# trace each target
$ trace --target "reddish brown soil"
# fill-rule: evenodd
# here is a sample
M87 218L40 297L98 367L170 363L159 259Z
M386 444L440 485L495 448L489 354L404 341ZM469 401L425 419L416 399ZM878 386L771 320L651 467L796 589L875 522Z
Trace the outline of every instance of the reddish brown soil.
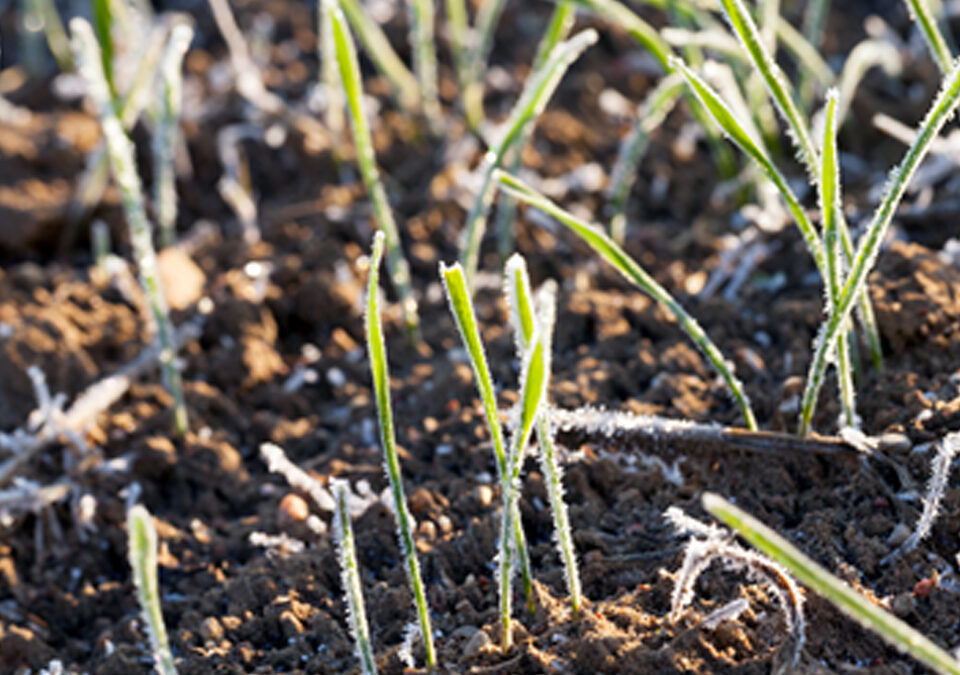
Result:
M228 227L193 253L213 305L200 337L182 350L191 432L182 440L170 437L169 399L154 373L138 382L85 436L103 457L80 464L66 445L54 444L24 468L23 477L45 483L69 477L73 493L52 508L20 515L0 531L0 672L34 672L56 657L72 672L149 673L150 656L126 562L125 489L135 482L158 525L164 612L180 673L357 673L332 542L290 522L278 505L289 490L257 457L259 444L272 440L323 481L335 476L384 488L360 313L370 230L368 204L346 165L344 186L327 151L308 150L297 132L277 151L249 144L265 239L250 251L238 243L228 209L216 198L215 130L241 107L231 99L225 112L187 128L195 178L182 186L182 229L203 217ZM494 474L491 451L468 365L454 353L460 342L436 284L437 263L454 259L463 217L440 152L382 97L385 110L377 140L420 295L425 347L410 348L394 305L386 315L394 403L405 476L443 673L767 673L785 658L789 642L775 602L763 588L715 567L698 582L696 601L677 624L666 619L683 546L661 519L668 505L700 517L699 496L705 489L723 494L795 541L807 553L949 649L960 643L955 577L914 598L916 583L956 567L960 491L949 488L934 532L914 553L883 565L895 527L913 527L919 509L897 493L923 490L931 454L917 449L960 426L960 271L905 234L886 248L870 284L887 357L884 375L865 367L857 403L867 433L904 432L917 446L890 449L884 464L794 453L773 458L717 448L685 454L679 488L655 470L624 467L634 448L593 445L567 465L565 484L588 607L571 619L541 473L532 461L524 475L522 511L537 581L537 614L518 616L515 649L501 657L492 577L500 491L481 480ZM97 128L83 112L54 109L23 129L0 129L1 174L14 193L0 192L0 216L18 208L16 219L0 224L0 323L9 328L0 339L0 430L21 426L35 405L26 367L41 366L53 391L72 397L139 354L150 342L140 305L94 274L82 249L53 261L63 224L62 184L72 185ZM738 367L764 429L790 430L796 415L777 412L804 375L822 307L819 286L804 281L813 268L795 231L785 231L755 279L786 274L780 290L748 281L735 303L689 295L691 280L713 272L733 206L706 203L717 180L704 143L686 160L670 149L686 111L674 112L644 162L631 206L630 252L681 299ZM737 409L706 362L656 304L629 287L572 237L521 221L517 247L528 259L535 284L552 277L561 283L550 400L565 408L588 404L727 425L740 424ZM608 168L625 127L611 122L595 104L599 90L612 86L636 101L650 81L628 71L622 56L634 48L626 36L604 29L604 38L569 75L524 156L529 167L553 177L589 160ZM354 523L367 606L381 673L406 672L396 653L413 614L388 509L375 504ZM911 673L923 670L810 593L807 597L808 640L796 673ZM487 289L478 293L477 309L503 405L515 400L516 364L500 293ZM511 71L528 62L534 41L548 6L522 10L511 2L494 61ZM311 7L269 3L241 12L243 23L264 6L278 19L278 41L294 38L312 54ZM890 93L889 83L870 77L855 113L866 120L877 109L911 120L921 113ZM884 168L902 152L863 123L848 128L842 143ZM317 64L306 56L307 74L280 62L267 83L297 99ZM697 626L703 614L739 596L750 600L750 610L712 631ZM288 394L282 384L303 360L306 344L320 349L316 381ZM266 551L248 541L252 532L286 533L309 542L303 552ZM205 17L208 49L192 52L187 70L201 75L224 51ZM831 378L816 419L817 429L832 433L838 412ZM253 259L273 266L260 299L242 265ZM97 500L92 529L78 526L77 505L84 494ZM573 193L563 203L601 213L602 195ZM110 194L99 211L122 237L122 223ZM650 188L656 171L671 178L666 198L656 199ZM502 114L514 93L489 97L488 112ZM866 184L851 183L847 194L863 206ZM931 85L920 65L904 76ZM179 323L197 314L192 307L173 314ZM442 90L456 96L449 68ZM496 269L492 244L482 266ZM835 20L858 26L854 11ZM403 43L403 27L395 24L390 34Z

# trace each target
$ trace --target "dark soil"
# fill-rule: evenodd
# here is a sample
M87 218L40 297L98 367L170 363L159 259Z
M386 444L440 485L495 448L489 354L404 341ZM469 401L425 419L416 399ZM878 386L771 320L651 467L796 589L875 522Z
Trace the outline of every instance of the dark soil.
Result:
M185 125L194 174L181 184L181 234L203 218L221 227L182 256L165 260L169 294L181 293L178 324L197 316L200 295L210 300L201 335L182 349L191 430L183 440L171 436L170 400L155 373L141 379L87 431L88 458L57 441L21 469L22 478L46 485L66 478L70 493L51 507L16 511L0 532L0 672L35 672L57 658L72 672L147 673L152 663L126 560L125 505L133 483L158 524L164 612L180 673L357 673L332 541L291 517L289 488L258 459L259 444L271 440L324 482L339 476L379 494L385 487L360 312L371 231L369 204L349 162L335 166L328 151L293 131L279 149L247 143L263 228L263 242L245 249L229 209L217 198L216 130L244 114L240 100L206 90L212 112ZM537 614L517 614L516 648L501 657L493 576L499 497L489 441L468 364L438 286L437 263L455 259L463 217L461 182L443 155L463 131L452 129L445 145L428 138L383 95L376 139L421 301L424 346L410 348L394 304L385 315L398 437L443 673L767 673L787 657L790 640L770 592L716 566L698 583L696 600L676 624L666 618L683 545L661 519L669 505L703 518L698 498L706 489L728 497L797 543L806 553L949 649L960 643L956 612L960 490L949 488L933 534L913 553L885 564L900 531L915 525L919 504L899 497L923 491L933 442L960 425L960 273L935 248L960 229L951 221L935 243L904 226L888 244L870 281L886 355L886 371L879 375L864 362L857 405L867 434L902 433L912 442L890 446L885 463L792 452L777 457L713 447L682 454L680 487L631 459L651 448L599 443L572 448L564 481L588 606L579 618L571 618L541 473L532 461L524 474L522 512L537 582ZM0 127L0 430L22 426L36 405L26 368L35 364L68 400L140 354L151 343L141 296L89 267L89 254L76 245L58 257L69 195L99 132L91 116L49 97L49 80L16 82L11 69L0 74L0 88L13 102L44 109L26 127ZM685 157L673 143L688 114L682 105L653 140L631 202L628 251L683 302L737 366L764 429L790 431L796 423L790 402L806 372L811 344L822 316L822 295L800 237L791 229L765 237L772 250L734 300L694 295L717 266L735 205L710 203L718 180L705 142ZM517 240L536 284L553 277L560 285L550 401L563 408L591 405L731 426L742 423L722 383L661 307L627 285L568 234L520 219ZM528 168L556 178L589 161L608 170L627 124L600 111L597 95L607 87L638 101L652 80L631 70L626 55L638 53L627 35L598 23L604 38L570 72L523 157ZM397 653L413 613L388 508L376 502L354 522L367 605L380 672L406 672ZM935 89L933 65L919 60L896 83L870 75L840 143L870 168L851 173L846 198L866 210L870 182L903 152L868 124L874 111L915 122ZM917 673L925 671L810 593L807 597L808 640L796 673ZM316 75L312 5L260 1L241 6L242 26L264 11L276 19L276 45L300 45L299 59L276 47L267 85L298 101ZM502 118L520 87L549 6L509 3L492 60L512 78L506 91L489 90L487 114ZM516 400L517 366L500 289L489 283L478 293L477 311L503 406ZM226 52L204 8L186 70L198 85ZM864 7L848 1L833 16L827 50L841 54L860 38ZM739 596L750 600L749 611L711 631L698 625L701 616ZM839 410L831 377L815 420L817 430L833 433ZM561 201L569 208L602 215L603 193L572 189ZM253 545L253 532L284 533L308 543L302 552ZM98 210L126 251L116 196L109 192ZM444 52L441 90L455 120L456 87ZM291 393L283 384L303 366L318 376ZM251 260L270 266L268 282L259 286L243 267ZM400 19L388 26L396 45L406 44ZM492 239L482 268L497 269ZM887 21L906 31L900 5ZM203 288L191 289L188 279L199 269ZM912 85L924 91L917 99L901 95ZM371 75L370 91L385 92L384 84ZM93 497L94 515L80 518Z

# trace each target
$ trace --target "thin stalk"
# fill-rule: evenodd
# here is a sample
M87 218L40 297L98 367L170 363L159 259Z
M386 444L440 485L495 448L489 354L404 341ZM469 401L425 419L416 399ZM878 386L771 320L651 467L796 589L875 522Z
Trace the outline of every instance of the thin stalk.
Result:
M509 471L504 435L499 416L493 384L468 287L462 267L458 262L449 268L441 262L440 274L451 311L469 357L488 428L493 442L494 456L502 493L508 490L507 478ZM535 610L529 555L519 511L514 516L515 542L522 581L528 607L531 612Z
M960 102L960 62L954 67L920 126L916 137L899 166L893 170L882 200L875 212L872 220L855 253L850 271L831 314L820 330L801 403L799 432L802 436L809 432L815 406L826 368L829 355L834 348L840 331L852 310L856 299L865 287L867 276L876 261L883 238L911 178L945 124L952 116Z
M785 567L800 581L822 596L843 613L866 628L876 633L892 646L912 656L939 673L960 674L960 662L915 629L883 609L809 558L785 539L756 519L717 495L708 492L701 497L704 509L733 529L757 549Z
M161 282L157 272L156 256L152 241L152 228L145 211L142 185L136 169L135 149L132 142L125 132L115 109L103 71L99 47L90 24L85 19L75 18L70 23L75 60L87 86L88 95L98 112L115 182L121 194L123 206L130 233L130 239L140 276L140 281L150 306L157 327L157 338L161 348L160 360L162 365L164 383L174 400L175 432L182 436L188 428L188 419L183 397L180 373L176 363L176 353L173 327L170 321Z
M486 68L493 41L494 31L505 5L505 0L483 0L477 13L473 33L473 39L467 61L469 75L462 94L465 115L469 128L475 131L479 130L484 118L483 102Z
M411 526L412 517L409 513L405 496L395 434L389 387L389 373L385 343L383 337L379 295L379 269L383 256L386 235L381 231L375 233L370 261L365 322L367 347L377 408L381 443L384 453L384 467L390 486L393 510L398 526L398 540L407 576L414 598L422 640L425 648L427 668L432 668L437 664L429 613Z
M521 136L523 130L528 123L538 118L569 67L582 53L598 39L596 31L588 29L557 45L540 70L534 72L528 80L520 97L511 112L497 140L488 149L478 170L481 179L472 207L468 213L461 243L461 259L468 281L471 285L479 263L480 247L486 228L487 217L496 191L493 176L503 160L507 152Z
M434 25L435 21L434 0L409 0L411 23L411 40L413 44L413 58L414 70L421 96L421 107L433 133L438 134L442 131L443 125L442 112L439 101L437 63L435 44Z
M540 449L539 458L547 488L548 497L554 521L554 537L558 552L564 567L564 575L570 597L573 616L578 616L582 603L581 583L562 482L562 469L553 439L548 403L545 396L536 420L536 432ZM545 347L544 368L547 384L550 376L550 356L556 311L556 283L551 280L545 284L536 298L537 316L533 316L532 292L525 261L516 253L507 264L506 275L511 301L511 318L518 345L518 354L522 359L535 336L535 326L539 326L541 338Z
M162 246L171 246L175 242L176 234L177 200L174 156L178 141L179 125L182 102L182 62L194 34L193 28L186 25L177 25L173 29L158 68L157 95L159 112L153 139L154 183L154 199Z
M390 44L382 29L373 20L369 18L359 0L338 0L340 8L349 21L368 55L380 71L393 86L398 102L412 114L420 113L421 93L417 79L408 69Z
M544 34L541 38L533 63L532 70L535 71L541 68L549 57L555 46L567 38L575 20L575 6L572 0L562 0L556 6L551 16ZM496 229L501 266L514 250L514 237L513 222L517 204L510 196L504 196L498 204ZM533 136L535 125L531 120L524 128L519 139L515 144L511 153L510 172L517 173L522 163L522 154Z
M953 59L948 43L929 4L928 0L904 0L911 17L917 24L942 75L947 76L952 69Z
M345 93L361 176L373 205L375 220L379 229L384 233L387 247L387 262L392 281L401 300L407 332L413 343L419 342L419 319L416 302L411 284L410 269L402 249L399 233L376 162L374 148L363 99L363 85L355 46L340 9L329 3L323 7L330 19L341 83Z
M172 657L160 603L160 595L157 574L157 533L150 513L141 504L130 508L127 514L128 548L128 560L131 566L135 585L143 619L147 627L156 671L161 675L176 675L177 671ZM76 29L71 21L71 30L75 33Z
M658 84L647 96L637 112L637 118L625 139L621 142L611 174L609 187L607 192L610 214L610 237L621 246L626 239L626 206L630 191L636 179L638 165L647 148L650 134L659 127L675 105L684 89L683 79L673 74L662 79Z
M843 259L838 236L838 225L841 210L840 175L836 140L838 91L832 88L827 95L823 136L821 173L818 181L826 263L827 313L831 312L840 291ZM849 350L850 345L848 339L840 339L837 345L837 375L842 412L840 426L859 427L855 407L855 396Z
M597 226L589 224L564 210L515 177L498 171L498 179L502 189L512 192L518 199L539 209L558 220L581 238L624 277L661 304L677 321L682 329L707 358L727 384L740 410L748 429L757 430L757 423L747 396L731 365L693 317L657 282L632 258Z
M324 111L323 118L331 137L334 157L338 160L345 156L344 145L345 128L346 128L344 96L339 74L331 20L327 6L335 7L337 0L318 0L318 48L321 68L320 73L324 96Z
M53 0L28 0L27 4L42 22L45 38L49 49L61 71L66 72L73 72L75 68L68 38L62 22Z
M370 633L365 610L364 600L355 548L353 529L347 505L347 494L346 485L339 481L334 486L334 493L336 508L333 518L333 531L341 572L341 579L348 611L348 621L363 675L376 675L377 671L371 641Z
M524 357L521 378L521 391L519 409L519 422L511 437L511 445L508 457L507 489L503 495L502 517L497 558L498 566L499 611L501 620L501 647L504 654L508 653L512 645L512 626L511 622L512 606L511 580L513 567L514 515L518 510L520 491L520 476L526 449L545 396L547 375L546 350L539 331L535 331Z
M461 103L463 107L465 116L467 115L466 92L470 85L472 76L471 53L471 32L469 27L465 0L446 0L446 5L447 24L455 72L461 95ZM473 120L479 125L480 120ZM468 119L468 125L472 122Z

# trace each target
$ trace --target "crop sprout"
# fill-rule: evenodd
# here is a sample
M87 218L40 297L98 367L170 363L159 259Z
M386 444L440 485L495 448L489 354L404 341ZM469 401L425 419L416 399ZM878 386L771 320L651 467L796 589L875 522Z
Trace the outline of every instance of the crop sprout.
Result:
M414 68L421 96L421 105L423 113L434 133L439 134L443 129L442 110L438 99L437 66L434 33L435 14L434 9L434 0L410 0L409 5L411 21L411 41L413 45Z
M537 328L544 347L543 365L545 385L549 382L550 373L552 336L555 324L556 302L556 283L551 280L545 283L535 298L532 292L525 261L519 254L514 254L507 263L505 271L506 294L510 305L510 316L519 358L524 358L536 339ZM573 616L578 616L581 606L581 585L562 482L562 469L554 442L550 418L550 409L545 395L536 419L536 432L540 449L539 456L554 521L554 537L558 553L563 564L565 579L570 597Z
M182 80L181 67L184 56L193 37L193 29L185 25L177 25L172 30L157 71L157 86L158 114L153 138L154 180L154 201L162 246L171 246L176 240L175 230L177 213L177 200L175 180L174 157L178 140L179 121L182 102Z
M404 492L395 434L389 388L389 374L380 313L379 286L379 267L384 253L385 235L380 231L375 234L370 258L365 325L368 355L376 401L385 472L389 480L392 501L391 506L398 525L398 539L417 612L421 637L425 648L427 668L434 668L436 660L431 623L413 537L413 519L408 509Z
M77 17L70 23L76 62L87 86L89 98L98 112L115 182L120 190L130 235L130 239L140 276L141 284L147 297L156 326L157 338L160 345L164 383L174 400L174 427L177 434L183 436L188 428L187 413L183 397L181 378L176 358L174 329L170 320L157 267L156 256L152 240L152 229L145 210L142 185L136 168L135 149L117 113L104 72L100 47L89 23Z
M372 202L377 226L384 235L387 251L387 263L393 283L400 297L408 335L413 342L419 341L419 319L416 300L411 284L409 265L402 251L399 233L376 162L374 147L363 99L363 84L355 46L340 9L331 3L325 3L323 9L327 14L331 27L341 82L345 94L356 147L357 159L362 178Z
M497 177L502 189L512 194L521 201L537 208L558 221L578 236L629 281L663 305L677 321L681 328L707 358L725 381L739 408L748 429L757 430L756 419L740 380L736 377L733 368L696 320L665 289L598 226L589 223L564 210L519 179L499 171Z
M816 563L767 526L721 497L709 492L702 496L703 508L735 531L757 549L784 567L802 583L810 587L846 615L877 634L894 647L912 656L939 673L960 674L960 662L909 625L878 606Z
M461 241L461 258L468 284L472 284L479 263L480 247L486 228L487 217L497 188L493 180L494 172L498 170L507 153L522 134L527 125L538 118L569 67L588 47L595 43L598 37L594 30L588 29L555 46L543 66L529 78L520 97L503 126L497 133L497 139L486 152L477 170L478 182L474 199L466 218Z
M127 515L128 547L129 562L131 567L144 622L149 636L156 670L161 675L177 675L170 648L160 603L160 595L157 577L157 534L152 517L145 507L137 505L129 509Z

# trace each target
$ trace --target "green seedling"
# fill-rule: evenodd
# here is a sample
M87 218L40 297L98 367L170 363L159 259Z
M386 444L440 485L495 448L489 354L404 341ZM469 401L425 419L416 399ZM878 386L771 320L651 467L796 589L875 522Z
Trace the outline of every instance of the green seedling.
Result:
M145 507L137 505L129 509L127 516L128 546L128 558L131 566L138 599L151 644L155 668L160 675L177 675L170 648L160 603L160 595L157 574L157 535L152 517ZM75 28L71 25L71 30L75 32Z
M347 494L346 485L339 481L333 487L336 508L333 517L333 532L341 574L341 581L348 610L348 622L363 675L376 675L377 671L372 647L355 547L353 530L347 506Z
M524 461L525 451L545 398L549 366L546 346L542 338L542 333L537 326L525 348L521 376L521 389L517 424L511 437L507 478L505 482L506 490L503 495L502 519L497 556L498 567L499 610L501 622L501 648L504 655L512 648L512 602L511 583L513 566L514 516L517 512L520 493L520 476ZM512 283L509 263L506 274L508 287Z
M532 292L525 261L516 253L508 262L505 270L507 293L511 309L510 318L516 338L518 355L523 358L536 337L535 333L538 326L544 349L544 369L545 387L549 380L551 359L550 355L553 331L555 323L556 285L552 280L545 284L535 299ZM579 614L582 603L581 583L562 482L562 469L554 442L549 415L549 407L545 396L536 420L536 431L540 450L539 457L554 521L554 537L564 569L564 574L571 601L573 617ZM536 317L533 313L536 304Z
M470 292L461 266L458 262L449 267L441 263L440 274L450 307L470 361L488 428L492 438L495 462L503 494L508 490L507 477L509 473L508 460L503 430L499 417L494 387L477 323ZM527 544L518 509L514 517L515 543L522 582L529 612L535 611L531 569Z
M528 123L538 118L569 67L587 48L596 42L598 35L593 29L588 29L557 45L541 68L529 78L519 99L499 134L486 153L478 170L480 181L471 209L468 213L461 243L461 259L469 285L473 280L479 263L480 247L486 228L487 217L496 191L493 176L507 153L522 134L523 130Z
M369 57L392 86L398 102L411 114L418 114L421 110L420 103L422 96L417 79L404 64L393 48L380 26L367 15L359 0L338 0L339 7L347 18ZM335 39L337 46L337 54L338 62L342 57L340 50L340 41ZM342 74L343 66L341 61L341 77L346 77ZM351 41L352 52L356 53Z
M720 0L725 14L731 27L762 79L779 112L786 122L789 135L812 184L816 183L820 161L807 122L793 98L788 82L764 43L758 29L742 0ZM864 330L875 370L883 371L882 351L872 305L865 289L857 298L859 309L859 318ZM853 255L853 242L842 213L837 225L847 263Z
M577 235L625 278L664 306L677 321L681 328L707 358L726 383L738 406L748 429L757 430L755 416L741 382L736 376L732 367L695 319L654 279L598 226L590 224L563 209L514 176L498 171L497 178L501 187L515 195L519 200L537 208L554 218Z
M328 9L336 6L337 0L318 0L318 47L321 70L320 74L324 97L324 122L329 132L333 147L334 157L338 160L345 155L343 146L346 126L344 96L339 74L330 13Z
M402 249L399 233L377 165L372 137L363 100L363 86L356 49L340 9L330 3L324 3L324 9L330 22L340 79L347 101L349 117L356 147L357 160L362 178L372 202L376 224L385 237L388 268L395 288L400 298L408 334L412 342L419 341L419 319L416 300L413 293L409 266Z
M471 33L469 25L466 4L466 0L446 0L445 4L446 10L447 25L455 72L461 95L465 116L467 115L465 93L470 85L470 81L472 76L470 56ZM478 125L480 120L474 120ZM470 121L468 117L468 126Z
M72 72L75 68L68 38L55 4L52 0L27 0L26 5L42 24L42 29L49 49L60 70L64 72Z
M379 295L379 267L382 261L385 243L385 234L380 231L375 234L370 261L365 322L367 347L379 422L380 438L384 454L384 467L390 486L393 510L398 526L398 538L407 576L413 595L418 617L421 636L425 647L427 668L434 668L436 660L429 613L411 526L412 518L408 510L403 487L389 389L389 375L386 350L382 330Z
M194 34L193 28L186 25L177 25L172 30L158 68L157 89L158 113L153 137L154 185L155 210L160 231L160 241L163 246L172 246L176 238L177 196L176 192L174 158L178 140L180 115L182 102L182 62Z
M942 75L947 76L952 69L953 59L947 40L940 27L928 0L905 0L909 13L918 26Z
M788 570L802 583L810 587L849 617L880 636L892 646L911 655L938 673L960 674L960 662L909 625L881 608L806 556L789 542L759 521L715 494L705 493L702 498L704 509L733 529L752 545Z
M175 431L182 436L189 426L182 391L181 377L176 362L174 331L168 312L161 282L157 272L156 256L152 241L152 228L145 211L142 185L136 169L135 149L132 142L125 132L110 95L103 69L99 46L89 23L85 19L76 18L71 21L72 44L79 71L87 85L88 95L98 113L114 179L121 193L124 211L130 234L130 239L140 276L140 280L156 324L157 338L161 348L161 361L165 385L174 400Z
M863 292L869 272L875 264L883 238L911 178L946 123L953 115L960 101L960 62L954 67L918 129L917 135L899 166L893 170L882 199L853 257L851 267L839 295L819 333L801 402L799 433L805 434L810 430L813 414L830 355L834 349L839 336L855 304L855 299Z
M408 0L410 9L411 23L411 41L413 45L414 69L421 95L421 107L433 133L440 133L443 127L442 110L438 99L437 62L435 47L434 25L435 21L434 0Z
M555 47L567 38L575 20L575 6L571 0L564 0L555 7L538 47L533 63L532 71L536 71L544 65ZM496 229L501 265L513 251L514 242L513 222L517 204L511 197L504 195L498 204ZM521 166L523 149L528 146L535 128L535 119L525 125L518 140L511 151L510 172L516 174Z

